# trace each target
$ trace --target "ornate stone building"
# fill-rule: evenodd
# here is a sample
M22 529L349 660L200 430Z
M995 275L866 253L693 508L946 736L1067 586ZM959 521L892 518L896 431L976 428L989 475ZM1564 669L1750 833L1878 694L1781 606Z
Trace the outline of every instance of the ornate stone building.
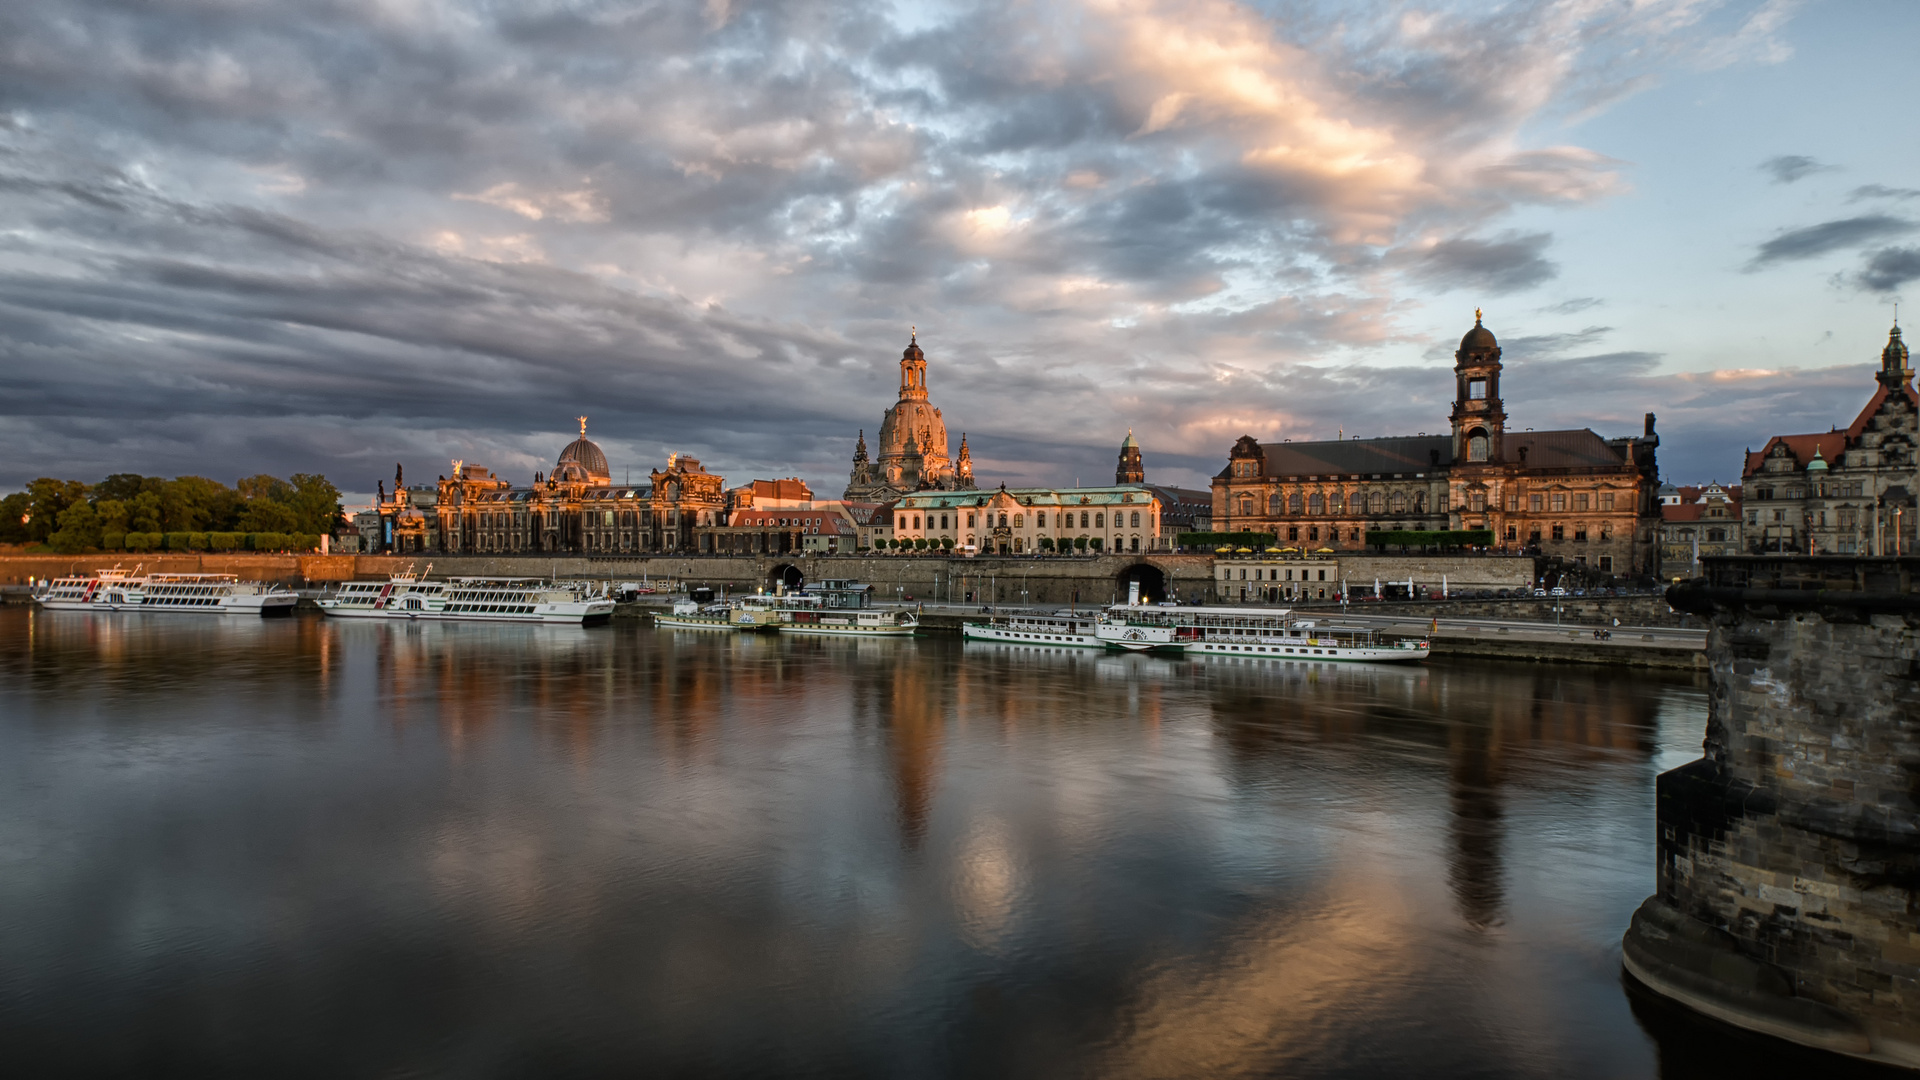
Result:
M1745 549L1742 540L1742 486L1726 487L1713 483L1703 487L1666 485L1659 489L1661 519L1659 575L1666 580L1699 576L1701 558L1743 554Z
M1048 552L1140 553L1154 551L1162 529L1160 500L1151 488L1130 485L1107 488L1030 488L964 492L922 492L902 497L891 508L893 520L892 540L926 540L965 554L1023 555Z
M878 459L870 459L863 431L859 435L849 481L842 498L854 502L886 502L910 492L922 490L973 490L974 484L970 451L963 432L957 456L950 459L948 435L941 410L931 405L927 387L925 354L917 344L917 330L900 358L899 400L886 411L878 435Z
M1883 556L1915 553L1917 481L1916 449L1920 444L1920 396L1916 396L1908 349L1896 324L1883 351L1874 394L1850 426L1820 433L1773 436L1760 450L1747 452L1743 472L1746 545L1748 552Z
M1233 445L1227 467L1213 479L1215 530L1274 532L1284 545L1338 551L1364 548L1368 531L1488 530L1499 549L1559 556L1606 573L1652 573L1659 520L1654 414L1647 414L1642 435L1607 440L1589 430L1509 431L1500 388L1501 348L1476 314L1476 325L1460 340L1454 371L1456 386L1449 434L1265 444L1245 435Z
M517 553L628 554L699 551L701 528L724 524L726 507L723 478L706 472L696 458L675 454L663 470L652 470L649 485L613 485L605 453L585 435L586 418L582 417L579 437L562 450L551 473L536 473L531 486L517 487L483 467L459 461L434 485L406 489L397 470L394 498L381 497L376 510L380 522L378 550L468 554Z

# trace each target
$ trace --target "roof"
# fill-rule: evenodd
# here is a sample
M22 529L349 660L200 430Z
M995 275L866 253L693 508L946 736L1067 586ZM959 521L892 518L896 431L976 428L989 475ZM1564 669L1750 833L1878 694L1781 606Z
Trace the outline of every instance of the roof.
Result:
M600 447L583 435L563 449L557 460L557 464L573 461L581 466L590 478L604 481L610 479L610 469L606 458Z
M813 493L807 484L798 477L774 480L754 480L748 486L755 498L777 499L803 501L811 501Z
M1450 435L1441 435L1265 444L1261 447L1265 462L1264 475L1273 476L1418 472L1450 464L1452 460L1452 440ZM1229 476L1230 467L1218 475Z
M1159 498L1151 489L1140 485L1121 485L1109 487L1085 488L1011 488L962 491L935 491L915 492L902 496L895 504L899 509L917 511L986 506L1004 494L1023 506L1067 506L1144 505Z
M1776 444L1785 444L1797 464L1803 469L1813 459L1815 447L1819 448L1823 457L1830 461L1856 445L1861 435L1893 390L1885 383L1878 383L1872 396L1846 429L1835 428L1823 433L1774 436L1758 451L1748 450L1743 468L1743 477L1753 475ZM1920 396L1909 383L1898 388L1914 406L1920 407Z
M1523 462L1528 469L1576 469L1617 468L1631 463L1631 457L1620 445L1603 438L1590 429L1567 429L1569 430L1508 432L1504 436L1504 447L1507 460Z

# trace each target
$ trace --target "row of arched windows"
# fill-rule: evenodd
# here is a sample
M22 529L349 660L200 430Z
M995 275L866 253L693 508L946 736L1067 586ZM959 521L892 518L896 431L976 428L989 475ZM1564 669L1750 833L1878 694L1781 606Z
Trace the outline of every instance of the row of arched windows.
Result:
M1078 528L1103 529L1107 527L1107 514L1100 511L1078 511ZM1113 514L1115 528L1127 527L1142 528L1142 513L1136 510L1131 512L1117 511ZM997 517L998 527L1023 528L1025 514L1021 513L998 512ZM921 530L923 517L918 514L900 514L897 528L901 530ZM948 528L949 515L926 514L924 519L928 529L944 530ZM1056 528L1074 528L1074 511L1062 511L1055 514ZM1035 514L1035 526L1042 529L1048 527L1048 513L1038 510ZM967 528L975 527L975 513L965 514ZM996 514L990 512L985 515L987 527L994 527ZM957 525L958 514L953 517Z

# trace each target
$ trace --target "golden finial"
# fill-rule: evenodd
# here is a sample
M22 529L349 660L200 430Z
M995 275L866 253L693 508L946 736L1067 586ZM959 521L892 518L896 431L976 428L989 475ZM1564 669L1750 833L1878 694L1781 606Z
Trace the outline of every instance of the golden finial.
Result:
M588 417L584 415L577 417L579 423L580 437L585 439L586 433L586 426Z
M1482 321L1483 315L1482 308L1476 307L1475 312L1476 323L1478 326Z
M917 325L910 325L910 343L917 343Z

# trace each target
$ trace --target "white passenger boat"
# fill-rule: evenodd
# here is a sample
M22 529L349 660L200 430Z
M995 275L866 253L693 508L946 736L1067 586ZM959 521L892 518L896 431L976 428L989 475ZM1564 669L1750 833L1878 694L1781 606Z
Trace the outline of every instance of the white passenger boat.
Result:
M914 636L918 626L917 616L909 610L812 608L791 610L786 620L779 624L779 632L788 634L863 637L870 638Z
M542 579L463 577L434 581L409 572L391 575L386 582L345 582L332 594L317 602L327 616L442 621L481 621L579 625L608 621L614 609L614 599L583 583L553 582Z
M1429 641L1389 639L1370 627L1323 627L1311 620L1295 620L1288 609L1213 607L1131 607L1123 605L1107 610L1095 632L1101 639L1118 648L1179 652L1191 656L1226 656L1323 661L1380 662L1408 662L1426 659L1430 653Z
M33 597L43 607L50 610L185 612L255 616L290 615L299 601L295 594L281 586L239 579L229 574L140 573L115 567L89 576L75 575L42 582Z
M1095 630L1099 617L1097 612L1090 611L1085 613L1057 612L1051 615L1020 613L994 616L984 621L968 621L962 623L962 637L968 640L1009 642L1067 647L1108 648L1107 644L1098 637Z

